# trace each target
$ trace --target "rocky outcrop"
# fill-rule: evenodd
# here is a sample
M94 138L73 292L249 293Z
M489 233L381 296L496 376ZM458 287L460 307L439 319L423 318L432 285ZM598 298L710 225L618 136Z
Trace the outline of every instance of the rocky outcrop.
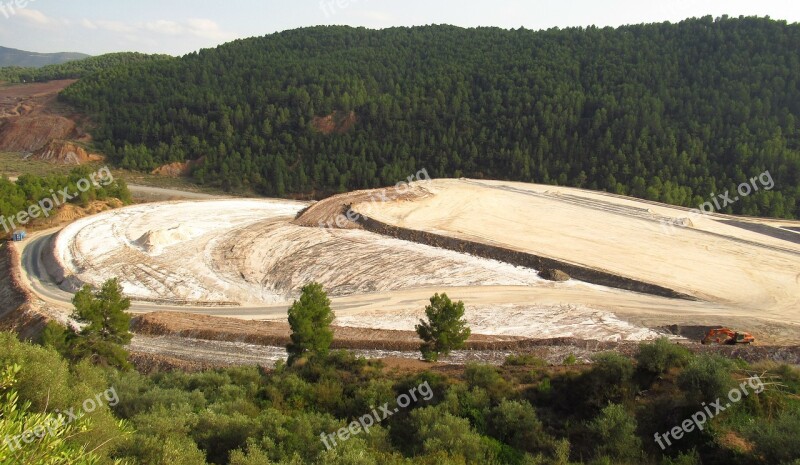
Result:
M551 281L560 282L568 281L571 278L568 274L560 270L548 268L548 269L541 270L538 274L543 279Z
M88 153L84 148L74 143L62 140L52 140L33 154L31 158L58 164L73 165L78 165L94 161L103 160L102 156Z

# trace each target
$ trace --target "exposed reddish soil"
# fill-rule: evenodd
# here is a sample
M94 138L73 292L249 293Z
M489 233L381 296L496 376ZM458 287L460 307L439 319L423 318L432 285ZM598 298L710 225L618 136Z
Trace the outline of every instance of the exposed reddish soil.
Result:
M43 83L19 84L7 86L0 86L0 117L17 116L25 116L35 109L41 109L42 107L52 103L56 100L57 94L70 85L78 80L57 80Z
M39 160L48 161L56 164L77 165L104 159L104 157L100 155L88 153L84 148L72 142L61 140L51 140L48 144L36 151L31 158Z
M202 163L205 157L201 157L200 159L183 162L175 162L161 166L152 171L150 174L171 177L185 177L190 175L193 168L199 164Z
M344 114L336 111L331 114L323 117L318 116L313 118L311 124L316 130L326 135L334 134L335 133L340 134L348 132L354 126L357 121L356 113L352 111L348 114Z
M21 339L31 339L36 337L49 319L47 315L40 311L33 297L23 284L19 268L14 264L19 263L19 254L15 248L6 244L0 243L0 331L15 331Z
M81 118L64 105L58 102L57 97L60 91L72 84L76 80L60 80L44 83L24 84L0 87L0 150L12 152L35 152L46 146L54 139L88 142L91 138L81 129L82 123Z
M0 119L0 150L11 152L33 152L41 149L54 139L67 139L77 135L75 122L61 116L49 115L36 116L11 117Z

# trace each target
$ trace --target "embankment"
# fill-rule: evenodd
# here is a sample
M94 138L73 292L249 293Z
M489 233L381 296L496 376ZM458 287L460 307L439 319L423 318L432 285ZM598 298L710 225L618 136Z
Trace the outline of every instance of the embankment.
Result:
M549 269L559 269L575 279L589 283L641 293L676 299L696 301L696 297L661 286L564 261L492 245L440 235L428 232L393 226L368 217L359 213L355 220L364 230L399 239L468 254L479 257L496 260L519 266L540 270Z
M169 312L155 312L135 317L132 322L132 329L135 333L150 336L177 336L186 338L246 343L267 346L286 346L290 341L291 330L287 322L250 321L228 318ZM381 330L334 326L334 340L331 347L335 349L413 351L418 350L421 342L416 333L411 331ZM532 342L520 337L473 335L467 343L467 350L516 350Z
M14 245L10 243L0 243L0 331L13 331L18 333L21 339L35 339L49 319L46 315L39 311L34 304L35 300L30 292L23 283L21 275L19 253Z
M198 340L242 343L256 346L285 347L290 340L289 324L282 322L248 321L230 318L169 312L157 312L134 317L131 330L140 335L186 338L185 341ZM571 338L530 339L526 338L480 335L472 334L464 349L477 353L490 352L530 353L558 365L570 353L588 361L592 354L605 351L615 351L632 358L638 351L639 343L624 341L619 342L586 340ZM343 327L334 327L333 349L391 351L417 353L421 342L414 331L398 331ZM680 342L694 353L715 353L728 358L745 360L749 362L768 360L780 363L800 364L800 346L725 346L711 345L705 346L695 342Z

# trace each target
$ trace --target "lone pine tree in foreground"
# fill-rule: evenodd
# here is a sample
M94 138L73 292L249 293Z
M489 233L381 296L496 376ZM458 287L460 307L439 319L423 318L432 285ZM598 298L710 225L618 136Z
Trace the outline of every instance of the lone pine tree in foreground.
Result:
M420 324L416 326L417 333L424 342L420 349L425 361L437 361L440 355L448 355L451 350L462 348L471 333L464 318L464 305L461 300L454 304L444 292L442 295L436 294L430 299L430 303L425 310L428 321L420 320Z
M74 361L86 358L92 359L92 363L126 369L130 367L127 359L129 353L122 347L128 344L132 338L130 331L131 316L126 312L130 307L130 300L124 297L121 286L116 278L105 282L99 291L95 292L87 285L77 292L72 301L75 308L72 317L84 326L79 330L67 329L54 322L48 323L43 335L43 344L54 347L66 357Z
M330 305L330 300L320 284L316 283L310 283L302 288L300 299L295 301L289 309L289 323L292 331L291 336L291 343L286 347L289 355L288 361L290 365L306 354L325 356L328 352L333 339L333 332L330 327L335 317Z

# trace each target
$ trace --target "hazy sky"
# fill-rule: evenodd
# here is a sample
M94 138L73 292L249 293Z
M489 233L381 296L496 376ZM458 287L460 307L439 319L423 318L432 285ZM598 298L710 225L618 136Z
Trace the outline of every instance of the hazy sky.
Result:
M467 27L477 26L524 27L531 29L587 25L608 26L645 22L676 21L694 16L747 15L768 16L793 22L800 22L800 0L688 0L666 1L628 0L491 0L481 1L457 0L127 0L0 0L0 45L38 52L74 51L95 54L117 51L135 51L180 55L240 38L259 36L288 29L324 24L343 24L376 28L444 23Z

